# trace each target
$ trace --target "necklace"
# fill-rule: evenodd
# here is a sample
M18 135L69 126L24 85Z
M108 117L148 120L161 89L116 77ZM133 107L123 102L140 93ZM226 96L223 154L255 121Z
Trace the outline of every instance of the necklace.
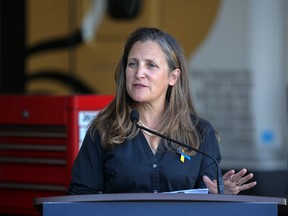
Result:
M156 130L150 128L140 121L139 122L138 121L139 125L143 127L152 131L156 132ZM149 136L155 136L155 135L145 130L142 130L143 132Z

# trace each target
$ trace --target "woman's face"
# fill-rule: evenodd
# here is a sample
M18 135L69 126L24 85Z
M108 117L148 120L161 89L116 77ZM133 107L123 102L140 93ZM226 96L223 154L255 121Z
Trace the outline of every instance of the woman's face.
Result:
M137 41L132 47L129 53L126 68L126 88L129 95L132 99L138 102L144 102L149 103L155 105L159 105L164 106L167 89L169 85L172 86L175 84L180 73L181 72L177 69L170 73L169 74L169 69L165 55L158 43L150 40L143 42Z

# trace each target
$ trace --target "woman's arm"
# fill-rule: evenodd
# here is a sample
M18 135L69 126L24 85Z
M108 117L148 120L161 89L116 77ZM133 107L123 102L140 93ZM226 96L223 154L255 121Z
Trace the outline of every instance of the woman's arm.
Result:
M97 131L92 139L89 129L86 134L82 145L75 160L73 165L72 172L71 180L68 192L69 195L80 194L90 194L101 193L104 187L103 172L103 163L104 151L100 145L100 137Z

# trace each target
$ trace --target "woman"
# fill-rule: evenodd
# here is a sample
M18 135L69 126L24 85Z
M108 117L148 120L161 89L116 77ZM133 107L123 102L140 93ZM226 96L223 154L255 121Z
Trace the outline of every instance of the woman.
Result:
M142 192L164 192L196 188L208 188L210 193L217 193L216 174L216 167L211 159L188 149L184 148L138 128L132 123L129 116L132 110L138 110L140 114L140 119L138 123L144 127L154 130L213 156L219 163L221 158L215 132L210 123L198 117L192 102L189 80L185 58L179 43L170 35L156 28L140 28L133 32L127 40L122 57L117 67L115 76L117 87L115 99L103 110L99 114L90 126L74 164L72 174L72 178L68 194L115 193ZM236 194L241 191L255 186L256 182L245 183L253 177L252 173L245 175L248 170L244 169L237 173L233 169L223 176L225 194Z

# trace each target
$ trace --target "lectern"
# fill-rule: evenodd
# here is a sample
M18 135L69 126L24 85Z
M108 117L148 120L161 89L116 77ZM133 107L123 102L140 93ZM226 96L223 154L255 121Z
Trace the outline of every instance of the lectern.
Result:
M159 194L147 193L138 193L136 194L131 193L127 194L108 194L86 195L61 196L55 197L37 198L34 203L36 208L40 211L43 216L61 216L65 215L74 216L90 216L94 215L109 216L148 216L168 216L211 215L216 216L214 215L253 216L257 215L266 216L277 216L278 205L287 205L287 200L283 198L262 197L256 196L208 194L169 194L163 193Z

